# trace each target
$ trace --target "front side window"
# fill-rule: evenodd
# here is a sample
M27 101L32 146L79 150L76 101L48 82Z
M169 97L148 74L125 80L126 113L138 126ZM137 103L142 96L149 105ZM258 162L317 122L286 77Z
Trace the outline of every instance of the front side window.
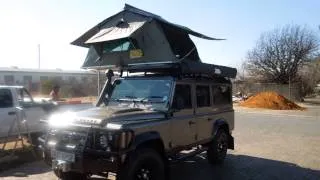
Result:
M19 103L23 104L24 103L29 103L33 102L32 98L28 91L25 89L17 89L17 96Z
M173 100L173 104L172 105L173 109L179 109L177 110L186 109L190 109L192 108L191 91L191 86L187 84L177 84L175 87L175 91Z
M172 80L168 80L134 79L117 79L114 84L114 88L110 98L109 99L108 106L127 107L133 108L152 109L157 110L164 111L168 109L168 103L172 84Z
M9 89L0 89L0 108L6 108L13 107L13 100L11 92Z

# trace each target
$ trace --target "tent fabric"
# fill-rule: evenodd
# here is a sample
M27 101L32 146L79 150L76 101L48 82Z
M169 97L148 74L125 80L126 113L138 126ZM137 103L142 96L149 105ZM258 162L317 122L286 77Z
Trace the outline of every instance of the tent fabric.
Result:
M187 27L180 25L172 23L162 18L162 17L149 12L139 9L128 4L125 4L124 10L127 11L138 14L148 17L152 18L160 22L173 27L174 28L178 30L192 35L203 39L212 40L224 40L226 39L216 38L210 37L194 31L190 29Z
M96 43L91 44L87 57L83 63L82 68L92 68L94 69L102 67L119 66L126 65L132 63L148 63L153 62L174 61L176 60L175 55L172 50L171 46L161 28L157 23L157 22L153 20L144 24L140 31L139 29L128 39L134 44L135 48L121 51L104 52L105 49L103 45L115 42L119 42L125 39L123 39L108 41ZM143 56L138 58L133 58L129 55L131 50L137 50L141 49L143 53ZM133 17L137 15L132 15Z
M209 40L225 40L223 39L222 39L210 37L194 31L184 26L183 26L169 22L161 17L152 13L136 8L130 5L126 4L123 11L120 12L106 19L85 33L77 39L71 43L71 44L84 47L90 47L89 43L92 41L95 42L92 38L98 34L99 34L99 32L104 35L104 32L108 32L106 29L105 24L107 24L115 18L122 14L126 15L127 14L131 14L140 15L140 19L144 19L150 21L152 19L156 21L160 24L163 24L171 27L176 31L187 34L190 34L197 37ZM140 28L138 24L138 28L134 28L133 32L130 31L129 33L125 33L121 35L118 33L116 33L118 36L123 37L130 35L131 35L130 32L133 33ZM131 18L130 15L127 15L126 18ZM142 25L144 24L139 24ZM111 27L113 26L108 26Z
M87 44L101 42L108 41L125 38L130 37L131 35L145 24L145 20L144 22L128 22L130 23L124 22L119 22L119 25L107 28L102 29L97 33L85 42Z

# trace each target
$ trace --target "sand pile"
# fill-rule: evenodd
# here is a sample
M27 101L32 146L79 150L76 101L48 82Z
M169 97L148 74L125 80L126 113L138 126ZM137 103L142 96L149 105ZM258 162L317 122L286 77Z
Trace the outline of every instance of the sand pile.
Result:
M304 110L305 108L299 106L293 102L287 99L283 96L275 92L261 92L251 97L245 101L241 103L240 102L240 106L252 108L262 108L278 110Z

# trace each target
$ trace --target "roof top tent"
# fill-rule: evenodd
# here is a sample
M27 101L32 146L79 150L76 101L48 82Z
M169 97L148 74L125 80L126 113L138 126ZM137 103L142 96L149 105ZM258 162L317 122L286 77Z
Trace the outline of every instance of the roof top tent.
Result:
M232 68L201 63L196 46L190 38L189 34L193 35L197 37L209 40L224 40L206 36L183 26L171 23L165 20L159 16L142 10L126 4L122 11L108 18L92 28L70 44L90 48L82 68L89 69L105 69L116 68L129 71L140 71L148 69L154 71L179 68L182 73L212 73L226 77L234 78L236 74L236 69Z

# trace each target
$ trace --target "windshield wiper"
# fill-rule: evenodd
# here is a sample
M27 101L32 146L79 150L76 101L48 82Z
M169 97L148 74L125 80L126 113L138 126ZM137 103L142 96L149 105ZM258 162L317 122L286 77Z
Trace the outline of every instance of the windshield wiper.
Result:
M161 99L164 97L162 96L148 96L140 99L134 96L124 96L124 98L118 98L112 99L110 100L119 102L121 101L128 102L132 102L137 103L135 102L146 103L148 102L153 103L161 103L165 102L161 100L162 101L152 101L149 99Z
M137 99L136 101L137 97L133 96L132 96L127 95L127 96L122 97L124 98L114 98L110 100L117 101L119 102L120 101L135 102L139 102Z
M161 99L164 97L162 96L148 96L143 98L139 101L142 102L149 102L150 99ZM155 102L160 102L158 101L157 101ZM163 102L162 100L161 102Z

